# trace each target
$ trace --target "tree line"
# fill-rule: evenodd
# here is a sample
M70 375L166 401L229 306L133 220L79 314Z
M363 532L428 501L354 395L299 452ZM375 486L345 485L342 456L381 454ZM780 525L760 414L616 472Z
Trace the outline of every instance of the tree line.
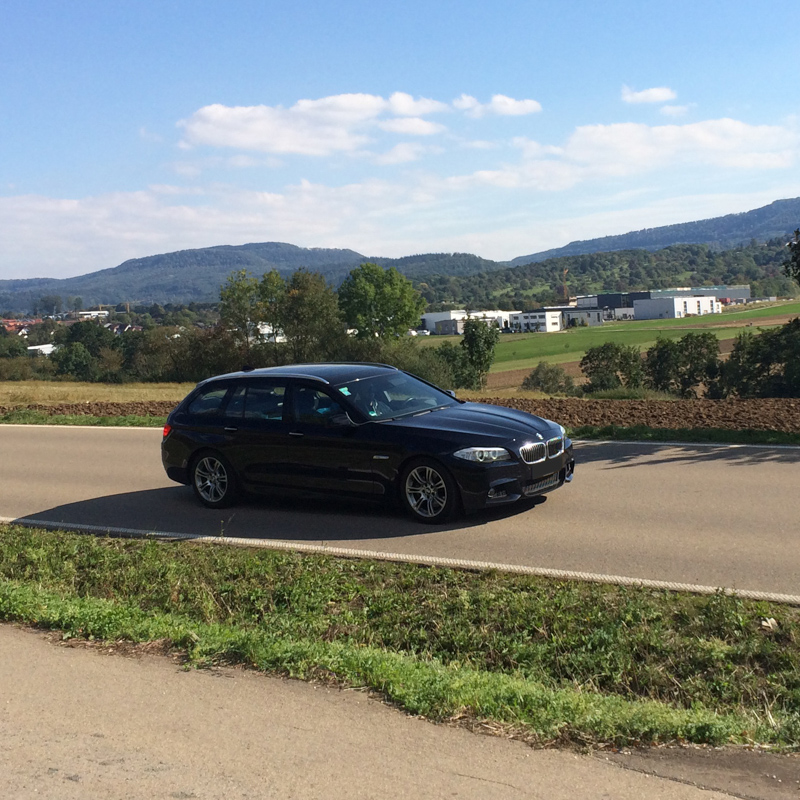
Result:
M796 318L782 326L758 332L744 331L736 337L731 354L727 360L721 360L719 352L719 342L714 334L709 332L691 332L676 340L660 338L643 355L637 346L610 342L588 349L580 363L580 368L588 382L581 387L576 386L572 378L560 366L541 362L524 381L522 388L554 394L575 395L621 390L631 391L647 389L682 398L706 397L712 399L734 398L800 397L800 318Z
M286 278L273 269L259 279L244 269L232 273L220 290L218 323L198 327L191 325L154 325L118 334L96 321L77 322L68 326L47 320L30 332L30 343L52 342L58 346L50 358L27 357L26 342L0 329L0 380L19 380L31 378L57 378L97 382L175 382L198 381L213 375L249 367L254 368L315 361L375 361L393 364L447 388L478 388L483 385L493 360L499 331L479 321L468 321L459 345L424 346L405 333L418 324L425 302L409 281L394 268L385 269L371 262L352 270L336 292L321 274L301 268ZM173 310L172 321L181 321ZM148 310L158 315L159 306Z

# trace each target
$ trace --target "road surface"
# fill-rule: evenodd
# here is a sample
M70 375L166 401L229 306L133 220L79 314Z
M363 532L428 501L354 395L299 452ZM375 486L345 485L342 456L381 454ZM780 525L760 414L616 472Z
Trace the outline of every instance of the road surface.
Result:
M571 800L575 798L613 798L617 800L723 800L732 796L778 800L796 798L800 787L800 759L752 753L721 753L697 750L585 755L570 752L536 751L523 744L408 717L359 692L338 690L231 669L184 671L174 659L149 655L107 655L107 647L59 646L37 633L0 624L0 796L17 800L48 797L54 800L182 798L274 798L278 800L352 800L382 798L489 800Z
M362 503L274 499L249 500L231 509L215 511L199 506L190 489L168 481L160 464L160 430L2 425L0 429L0 463L2 467L0 518L26 517L68 523L292 541L407 554L466 559L797 595L800 589L800 449L756 447L587 443L576 445L577 470L574 482L548 495L544 502L483 513L442 526L422 526L390 508Z

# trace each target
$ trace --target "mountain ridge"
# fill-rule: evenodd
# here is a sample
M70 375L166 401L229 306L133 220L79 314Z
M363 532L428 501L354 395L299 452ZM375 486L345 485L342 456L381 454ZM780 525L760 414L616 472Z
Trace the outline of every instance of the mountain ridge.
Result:
M301 267L321 272L331 284L338 285L352 269L365 261L374 261L385 267L393 266L411 279L421 282L437 277L461 278L486 274L563 257L634 249L654 251L681 244L702 244L717 249L739 245L754 239L762 241L789 235L800 223L800 198L780 200L751 211L675 225L644 229L626 234L573 242L563 247L516 258L509 262L497 262L467 253L428 253L395 258L367 256L350 249L334 248L306 248L284 242L267 242L188 249L127 260L118 266L66 279L41 278L0 280L0 310L27 311L44 295L81 297L85 305L130 303L203 302L217 300L220 286L232 271L244 269L259 275L273 268L285 276Z

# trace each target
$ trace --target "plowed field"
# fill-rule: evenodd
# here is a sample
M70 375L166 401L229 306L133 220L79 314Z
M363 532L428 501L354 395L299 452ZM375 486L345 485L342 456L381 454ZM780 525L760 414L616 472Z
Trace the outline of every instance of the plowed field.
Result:
M585 425L618 425L622 426L643 425L655 428L715 428L735 430L746 429L781 431L800 434L800 399L706 400L681 400L669 401L557 399L536 400L508 398L490 398L482 401L519 409L555 420L569 427ZM165 417L174 407L174 402L150 401L120 403L108 402L49 405L0 406L0 414L23 408L40 411L50 415L118 416L131 415Z

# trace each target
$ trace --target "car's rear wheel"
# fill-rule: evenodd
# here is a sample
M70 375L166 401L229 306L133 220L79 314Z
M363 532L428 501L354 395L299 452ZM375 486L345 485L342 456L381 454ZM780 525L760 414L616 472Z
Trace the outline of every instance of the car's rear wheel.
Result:
M400 481L400 494L402 503L411 516L418 521L431 524L442 523L451 518L457 507L458 496L455 482L447 470L432 459L417 459L409 464L402 473Z
M235 502L238 492L235 473L227 460L217 453L208 452L200 455L193 463L191 474L193 490L200 501L209 508L222 508L230 506Z

